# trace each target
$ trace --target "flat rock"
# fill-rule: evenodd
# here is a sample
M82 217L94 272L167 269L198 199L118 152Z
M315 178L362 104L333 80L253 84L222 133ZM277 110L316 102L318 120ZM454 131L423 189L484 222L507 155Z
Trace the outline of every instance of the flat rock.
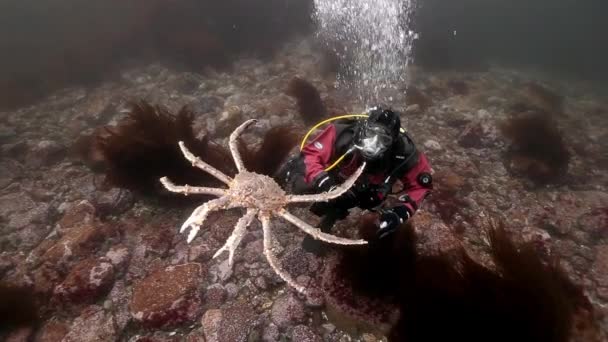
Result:
M70 329L69 325L59 321L50 321L45 324L41 329L42 330L38 333L37 340L39 342L61 342L68 333Z
M231 305L223 309L223 315L219 331L220 338L219 342L245 342L256 327L256 313L249 303L241 302L231 304Z
M110 302L116 325L118 331L121 332L127 325L131 321L131 316L129 312L129 303L132 293L132 288L127 286L123 280L117 280L108 297Z
M247 341L249 336L255 327L255 319L256 315L252 307L247 303L235 303L223 309L212 309L205 312L201 322L206 340L208 342L243 342Z
M35 143L26 157L26 164L32 167L37 167L48 166L59 161L65 156L67 151L65 147L55 141L47 140L42 140L36 143Z
M64 337L63 342L79 342L83 341L92 342L99 342L116 341L118 337L115 328L114 321L112 315L106 312L100 306L91 306L84 311L80 316L75 319L71 326L68 334Z
M58 225L61 230L66 230L73 227L78 225L91 223L95 217L96 213L96 210L93 204L85 200L83 200L69 207L59 221Z
M71 229L58 241L41 256L41 261L53 264L60 264L72 259L89 254L101 245L109 234L110 229L107 226L91 224L92 225L86 225Z
M227 297L227 290L220 284L214 284L207 287L204 297L206 305L210 308L219 308L225 301Z
M79 262L71 271L63 282L55 288L54 294L56 298L61 304L65 305L69 303L80 305L85 303L87 304L95 302L99 297L105 294L111 289L114 279L114 267L108 260L91 258Z
M198 287L201 281L201 274L203 270L200 264L191 263L183 265L171 266L151 274L135 285L130 306L131 313L135 320L152 327L167 327L194 321L200 315L201 301L198 292Z
M598 295L604 299L604 300L608 300L608 245L601 245L596 248L596 256L595 261L593 264L591 272L593 280L596 282L598 289Z
M306 315L304 304L293 295L289 293L277 298L273 304L271 311L271 318L274 323L281 328L285 328L291 325L302 323L304 322Z
M111 216L117 216L129 210L134 204L135 200L133 194L129 190L113 188L104 192L96 192L95 195L94 202L97 212L100 217Z
M291 334L293 341L306 342L320 342L322 341L321 337L316 334L310 327L303 325L299 325L294 327Z

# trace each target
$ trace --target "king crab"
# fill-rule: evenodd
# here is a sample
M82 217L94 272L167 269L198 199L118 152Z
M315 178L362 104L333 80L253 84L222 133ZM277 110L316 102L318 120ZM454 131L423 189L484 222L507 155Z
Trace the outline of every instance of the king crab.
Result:
M220 197L203 204L195 209L187 220L181 225L180 233L191 227L187 240L189 244L196 236L201 226L211 211L241 207L246 209L245 215L239 219L232 233L223 246L214 254L213 259L228 250L228 266L232 267L234 253L245 233L246 229L256 217L261 221L263 229L263 252L274 271L291 286L301 293L305 292L304 287L300 286L293 278L280 269L272 244L272 234L270 228L270 218L280 216L314 238L330 243L345 245L358 245L367 244L366 240L353 240L326 234L290 213L284 208L290 203L317 202L330 200L340 196L350 188L363 171L365 163L358 170L341 185L330 191L318 194L306 195L288 195L271 177L247 171L244 165L237 148L237 139L248 126L253 124L258 120L252 119L242 124L230 135L229 144L230 150L238 171L234 178L229 177L192 154L180 140L179 146L186 159L194 166L210 174L227 185L229 189L204 187L197 187L188 185L180 186L174 184L166 177L160 178L161 182L168 191L185 194L206 194Z

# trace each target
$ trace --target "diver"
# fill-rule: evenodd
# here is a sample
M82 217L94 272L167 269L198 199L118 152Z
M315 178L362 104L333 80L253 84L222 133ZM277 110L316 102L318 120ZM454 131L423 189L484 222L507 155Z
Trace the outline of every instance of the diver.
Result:
M350 209L357 207L366 210L372 210L379 214L379 228L376 234L376 239L381 240L395 232L398 227L413 216L433 187L430 165L425 155L417 149L414 142L402 127L398 113L381 107L373 107L364 114L344 116L352 118L336 120L332 119L323 121L333 121L312 140L306 144L307 135L302 143L299 155L289 161L280 173L283 182L295 193L319 193L328 191L340 184L358 169L362 163L366 161L366 167L354 186L341 196L328 202L317 202L311 206L310 211L321 218L320 229L328 234L336 222L347 217ZM321 242L307 235L303 242L303 249L316 254L322 253ZM397 199L396 203L389 207L384 203L390 194L396 195ZM393 188L398 180L403 185L399 191L393 192Z

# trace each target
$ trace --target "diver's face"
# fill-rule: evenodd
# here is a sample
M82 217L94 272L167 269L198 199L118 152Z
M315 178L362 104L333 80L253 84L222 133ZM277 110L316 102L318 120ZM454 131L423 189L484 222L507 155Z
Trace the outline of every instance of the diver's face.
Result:
M392 144L392 138L384 126L371 124L364 128L359 142L355 146L366 160L373 160L382 156Z

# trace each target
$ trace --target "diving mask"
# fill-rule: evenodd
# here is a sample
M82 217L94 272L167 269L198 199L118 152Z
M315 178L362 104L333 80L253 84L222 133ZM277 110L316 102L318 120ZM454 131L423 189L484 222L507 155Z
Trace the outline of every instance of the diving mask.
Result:
M367 160L372 160L381 157L389 148L392 145L393 139L387 128L382 125L368 122L362 129L357 142L354 146L358 149L363 157Z

